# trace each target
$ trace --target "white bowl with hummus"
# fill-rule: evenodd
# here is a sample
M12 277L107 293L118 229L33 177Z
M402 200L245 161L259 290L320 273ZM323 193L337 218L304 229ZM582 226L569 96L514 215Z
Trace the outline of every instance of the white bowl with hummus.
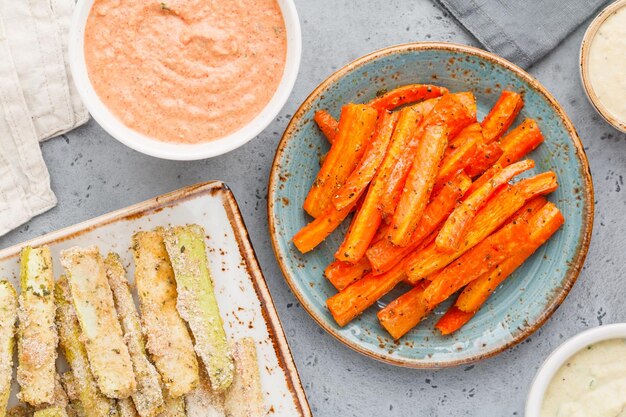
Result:
M585 416L606 417L626 417L626 342L626 323L601 326L587 330L568 340L553 352L542 365L533 382L527 399L525 417L581 417Z
M301 55L301 29L293 0L140 0L78 0L70 29L69 58L73 77L81 97L92 116L111 136L137 151L160 158L176 160L196 160L220 155L243 145L261 133L277 115L289 97L297 76Z
M601 11L588 28L583 38L580 54L580 70L582 82L586 93L593 106L604 119L619 130L626 132L626 59L626 0L617 0Z

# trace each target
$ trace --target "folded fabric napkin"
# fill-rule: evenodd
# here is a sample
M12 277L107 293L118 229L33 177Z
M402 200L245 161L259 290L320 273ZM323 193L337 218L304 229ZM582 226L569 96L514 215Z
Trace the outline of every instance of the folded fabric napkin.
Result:
M82 104L69 75L66 46L69 23L74 6L74 0L28 0L10 1L0 0L0 236L56 205L56 198L50 187L50 180L41 152L39 141L64 133L86 122L89 116Z
M533 64L554 48L564 39L600 8L608 0L534 0L530 1L516 0L438 0L453 16L489 50L525 68Z

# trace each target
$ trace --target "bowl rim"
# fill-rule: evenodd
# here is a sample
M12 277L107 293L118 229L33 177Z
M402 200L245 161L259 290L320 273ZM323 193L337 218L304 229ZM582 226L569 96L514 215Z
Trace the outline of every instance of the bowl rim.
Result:
M616 324L601 325L584 331L570 338L557 347L546 359L539 368L534 378L526 400L525 411L525 415L529 417L539 417L545 393L554 376L566 361L587 346L604 341L615 339L626 338L626 323L614 323Z
M593 85L590 79L588 64L589 58L589 52L594 39L599 29L606 20L621 8L626 7L626 0L616 0L603 9L592 21L584 33L579 53L579 72L583 88L589 101L597 112L611 125L622 132L626 133L626 120L620 120L614 116L599 98L594 90Z
M271 98L254 118L234 132L211 141L193 144L160 141L143 134L128 127L112 113L100 99L90 82L84 56L84 29L92 6L95 0L78 0L71 19L68 46L69 65L74 83L81 99L90 114L103 129L111 136L128 147L144 154L163 159L184 161L204 159L221 155L244 145L256 137L269 126L285 105L290 96L296 81L301 61L302 49L302 38L300 22L294 0L277 0L286 27L287 49L282 77Z
M268 222L272 247L279 266L291 290L307 313L325 330L332 336L346 346L364 355L382 362L403 367L421 369L435 369L458 366L479 361L496 355L516 345L540 328L559 306L563 301L576 281L586 258L592 233L594 216L594 191L589 164L583 146L574 126L556 99L532 76L518 66L495 54L472 46L445 42L416 42L396 45L376 50L349 63L332 74L316 87L299 107L287 126L278 145L271 168L268 189ZM387 55L426 50L440 50L465 53L488 60L515 73L537 91L542 94L560 118L569 134L583 173L583 196L586 210L581 227L583 231L579 240L578 251L565 274L566 281L560 291L554 294L550 303L534 324L518 334L508 342L484 353L467 358L448 361L425 362L420 360L395 357L374 352L344 337L317 315L313 308L297 288L294 277L289 274L284 255L280 249L278 232L273 214L275 206L274 196L277 190L280 179L280 161L299 121L323 92L339 79L356 68Z

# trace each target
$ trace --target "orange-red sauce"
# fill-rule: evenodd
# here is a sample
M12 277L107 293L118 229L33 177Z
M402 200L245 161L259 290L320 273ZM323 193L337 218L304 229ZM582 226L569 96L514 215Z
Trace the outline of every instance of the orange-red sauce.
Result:
M84 46L86 63L90 80L97 94L107 107L127 126L145 135L162 141L192 143L207 142L227 135L241 128L259 114L272 97L281 79L285 64L287 43L285 25L277 0L167 0L163 1L143 0L95 0L86 24Z

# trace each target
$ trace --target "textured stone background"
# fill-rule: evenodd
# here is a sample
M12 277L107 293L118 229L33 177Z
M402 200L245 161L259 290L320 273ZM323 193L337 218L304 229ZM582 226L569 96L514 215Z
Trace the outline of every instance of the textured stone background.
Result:
M626 203L623 178L626 174L626 137L606 124L588 103L581 86L578 73L578 52L584 28L580 28L552 53L529 70L556 96L572 119L583 141L591 164L596 192L596 219L592 243L584 270L568 298L543 328L520 345L494 358L469 366L439 371L422 371L402 369L379 363L353 352L322 331L299 305L285 283L272 252L266 218L267 181L274 150L291 115L312 89L331 73L353 59L379 48L412 41L448 41L479 46L450 16L428 0L412 1L368 1L297 0L303 33L303 53L300 73L292 96L279 116L260 136L242 148L218 158L190 163L170 162L145 156L127 148L111 138L94 122L42 145L59 202L58 206L0 240L0 247L5 247L196 182L219 178L229 184L238 200L292 349L312 410L316 416L522 416L526 394L536 369L552 350L565 339L586 328L624 320L626 312L623 294L626 259Z

